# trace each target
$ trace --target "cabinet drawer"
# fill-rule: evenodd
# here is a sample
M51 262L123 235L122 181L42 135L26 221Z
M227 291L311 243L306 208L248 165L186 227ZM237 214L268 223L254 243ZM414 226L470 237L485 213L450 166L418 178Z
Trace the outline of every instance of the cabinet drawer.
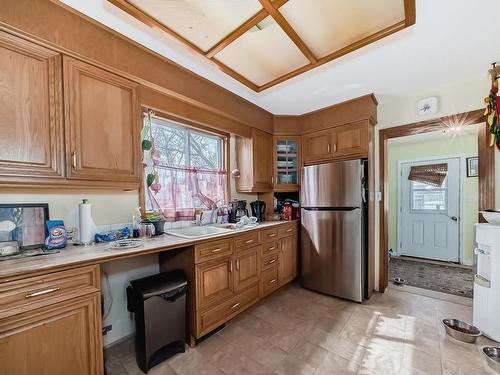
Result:
M254 231L254 232L244 235L236 237L234 241L235 248L235 252L241 249L245 249L259 244L260 242L260 238L259 233L258 231Z
M279 230L279 237L281 238L293 235L297 233L297 227L294 223L293 225L289 225L281 227Z
M100 275L98 266L91 266L51 273L8 282L0 284L0 318L2 318L66 300L100 290Z
M223 240L221 241L214 241L197 245L195 247L195 263L199 263L205 261L215 259L229 255L233 253L230 240Z
M277 242L267 243L262 246L262 255L264 256L272 252L279 250L280 247L279 242L280 241L275 241Z
M198 312L197 317L197 337L204 335L233 317L255 302L259 297L259 285L257 284L240 293L227 302L223 303L212 309L204 312Z
M274 241L278 238L278 228L269 228L271 229L262 230L261 233L261 238L263 243Z
M278 263L279 256L279 252L277 251L270 253L269 254L262 257L262 269L264 270L277 265Z
M262 286L262 291L264 296L270 293L278 288L278 268L279 267L275 266L273 267L268 269L262 272L262 276L261 280Z

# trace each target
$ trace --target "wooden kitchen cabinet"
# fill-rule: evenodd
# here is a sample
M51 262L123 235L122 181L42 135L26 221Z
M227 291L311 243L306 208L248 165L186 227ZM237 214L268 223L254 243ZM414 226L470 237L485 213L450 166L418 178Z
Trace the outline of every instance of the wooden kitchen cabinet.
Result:
M368 143L369 133L367 121L360 121L360 122L339 126L332 128L303 135L302 139L303 145L303 157L305 165L316 164L330 161L351 159L364 158L368 157Z
M95 292L90 294L52 305L22 313L0 320L0 353L2 353L2 363L0 367L0 374L28 375L33 374L69 374L82 375L103 374L103 359L102 336L100 309L100 292Z
M368 157L368 124L365 120L357 123L340 126L333 129L333 159L354 158L363 158Z
M60 54L0 31L0 174L2 182L40 181L44 179L62 179L64 175L64 134L62 122L62 67Z
M64 84L67 174L69 179L139 183L140 179L139 167L140 163L140 142L139 135L140 123L139 106L137 96L137 89L138 85L134 82L93 66L65 56L63 61L64 73Z
M233 256L229 256L196 265L196 279L197 309L200 309L228 299L232 297L234 293Z
M238 292L256 283L260 280L261 272L261 246L255 246L255 247L235 253L235 258L234 287L235 292Z
M300 137L296 136L273 136L274 144L273 150L274 184L274 191L280 191L284 192L300 190L300 168L302 164L301 159L301 150Z
M295 278L297 274L297 236L290 236L281 239L281 243L279 255L278 276L279 284L283 285L287 283Z
M236 187L238 192L243 192L260 193L273 191L273 165L272 161L273 143L273 139L271 135L258 129L252 128L252 138L236 137L236 152L237 166L240 171L240 177L236 182Z
M318 131L312 133L306 134L302 136L303 152L302 156L305 164L312 164L327 161L333 158L332 148L333 142L333 133L331 129L326 130Z

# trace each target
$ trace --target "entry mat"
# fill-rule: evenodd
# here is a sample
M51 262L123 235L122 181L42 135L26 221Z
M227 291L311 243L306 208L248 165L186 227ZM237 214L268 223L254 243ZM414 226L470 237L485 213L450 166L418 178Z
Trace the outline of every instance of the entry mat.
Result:
M396 258L392 257L389 263L389 280L391 281L395 278L401 278L405 280L405 284L416 287L472 298L473 296L473 270L468 268L463 268L442 263L429 263L421 261L402 258Z

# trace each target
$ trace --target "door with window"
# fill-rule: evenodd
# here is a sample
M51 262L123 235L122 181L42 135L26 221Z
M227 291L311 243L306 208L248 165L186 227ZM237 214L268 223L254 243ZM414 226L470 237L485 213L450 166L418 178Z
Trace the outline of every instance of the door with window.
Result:
M400 255L455 262L459 262L460 232L460 190L461 182L460 169L461 165L459 157L430 160L414 162L405 162L400 164L399 172L398 226L398 251ZM430 178L431 182L420 179L410 180L410 173L416 170L415 167L430 166L443 165L447 171L441 185L432 181L432 175Z

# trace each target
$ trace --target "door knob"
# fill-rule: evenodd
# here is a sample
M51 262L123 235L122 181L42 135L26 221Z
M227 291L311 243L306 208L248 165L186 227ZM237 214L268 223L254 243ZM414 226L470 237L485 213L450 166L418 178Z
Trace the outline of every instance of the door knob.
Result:
M451 216L450 218L454 221L457 221L459 219L455 216Z

